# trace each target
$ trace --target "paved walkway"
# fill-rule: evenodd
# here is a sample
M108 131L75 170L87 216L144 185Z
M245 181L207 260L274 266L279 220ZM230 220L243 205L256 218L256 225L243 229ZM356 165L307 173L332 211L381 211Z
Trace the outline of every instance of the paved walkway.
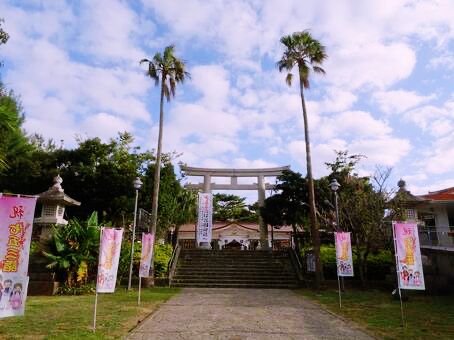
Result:
M324 311L319 307L291 290L279 289L223 289L187 288L164 304L129 335L128 339L228 339L232 340L249 339L370 339L370 337L352 325Z

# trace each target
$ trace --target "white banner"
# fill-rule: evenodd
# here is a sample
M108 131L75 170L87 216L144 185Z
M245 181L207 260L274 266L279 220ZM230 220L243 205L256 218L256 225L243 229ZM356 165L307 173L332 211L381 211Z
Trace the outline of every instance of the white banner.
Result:
M395 249L398 272L399 286L402 289L425 290L424 276L420 250L419 236L418 231L417 224L412 222L393 222L393 232L395 243Z
M212 238L212 224L213 202L213 198L211 193L198 193L198 212L197 235L197 243L206 242L210 243Z
M29 277L17 274L7 273L2 273L0 276L0 318L15 316L19 316L24 315L25 305L25 301L27 296L27 292Z
M101 230L101 240L100 244L99 257L97 281L96 291L99 293L113 293L115 289L119 261L121 248L123 229L106 228L102 227Z
M350 277L354 276L353 271L353 264L351 244L350 232L335 232L335 242L336 254L337 272L338 276L346 276Z

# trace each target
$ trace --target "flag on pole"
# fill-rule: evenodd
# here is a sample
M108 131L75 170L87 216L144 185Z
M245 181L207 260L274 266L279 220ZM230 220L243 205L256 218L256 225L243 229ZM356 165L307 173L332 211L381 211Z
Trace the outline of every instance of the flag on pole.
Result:
M336 256L337 270L338 276L346 276L350 277L354 276L353 269L353 261L352 256L351 241L350 232L335 232L335 240Z
M105 228L104 226L101 230L101 239L99 253L99 257L97 281L96 289L97 293L114 293L115 288L119 261L122 241L123 229Z
M154 235L150 233L142 233L142 247L139 272L139 277L148 277L149 275L152 257L153 253L154 239Z
M416 222L393 222L393 231L395 242L395 248L399 283L399 287L402 289L425 290L425 286L421 256L418 230Z

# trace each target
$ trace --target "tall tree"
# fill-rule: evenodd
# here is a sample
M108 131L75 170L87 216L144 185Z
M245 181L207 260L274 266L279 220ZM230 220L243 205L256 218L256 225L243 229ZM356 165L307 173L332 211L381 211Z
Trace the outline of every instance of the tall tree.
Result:
M317 73L324 74L325 72L321 66L327 56L325 52L325 48L320 42L313 38L309 31L305 31L294 33L281 38L280 42L285 46L285 50L281 59L277 64L280 72L287 71L286 82L291 87L293 76L291 72L295 65L298 69L300 85L300 92L303 114L306 151L307 181L309 196L310 219L311 231L316 268L316 287L319 288L322 280L322 271L320 259L320 238L318 230L314 192L314 186L312 170L308 120L304 96L304 89L310 88L309 77L312 72Z
M354 252L357 256L359 267L359 274L363 287L367 286L368 266L368 258L369 254L383 248L387 245L389 225L387 227L384 213L386 208L389 207L388 202L390 198L390 194L386 188L386 184L391 172L391 168L386 168L378 167L372 177L361 177L355 172L357 164L364 157L360 155L348 155L348 151L338 151L336 159L333 163L325 163L331 171L329 178L333 178L337 179L341 186L338 192L339 202L339 215L340 225L337 227L343 230L352 232L354 247Z
M148 64L147 75L154 80L156 86L161 85L160 102L160 107L159 130L157 151L156 160L156 167L154 177L154 181L152 201L152 210L151 233L156 234L158 206L160 179L161 153L162 151L163 126L164 116L164 96L169 103L171 97L175 97L176 87L177 83L183 83L185 79L190 76L188 72L185 71L185 62L174 55L174 46L172 45L166 47L163 54L157 52L151 60L147 59L143 59L139 62ZM151 268L153 268L153 264L152 262Z
M23 121L23 113L19 101L12 91L7 91L1 82L0 83L0 153L0 174L1 174L10 168L11 162L17 157L21 156L31 150L30 144L28 144L23 131L21 128Z

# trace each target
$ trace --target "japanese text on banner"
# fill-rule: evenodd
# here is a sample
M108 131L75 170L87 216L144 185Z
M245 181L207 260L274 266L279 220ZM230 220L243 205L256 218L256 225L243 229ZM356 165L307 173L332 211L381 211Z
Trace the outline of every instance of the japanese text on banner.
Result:
M99 254L97 285L96 289L98 293L113 293L115 289L118 266L120 255L123 229L105 228L101 228L101 238Z
M23 276L27 276L28 272L29 252L32 233L32 227L36 202L36 197L18 197L0 196L0 272L7 273L14 273Z
M408 222L407 223L395 222L393 225L393 229L395 241L395 246L399 282L399 287L403 289L424 290L425 288L423 269L421 258L419 238L417 224Z
M139 277L147 277L149 276L152 257L153 253L154 239L154 235L149 233L142 233L142 247L139 272Z
M197 236L197 242L211 242L212 234L212 214L213 210L212 197L212 193L198 193L198 213Z

